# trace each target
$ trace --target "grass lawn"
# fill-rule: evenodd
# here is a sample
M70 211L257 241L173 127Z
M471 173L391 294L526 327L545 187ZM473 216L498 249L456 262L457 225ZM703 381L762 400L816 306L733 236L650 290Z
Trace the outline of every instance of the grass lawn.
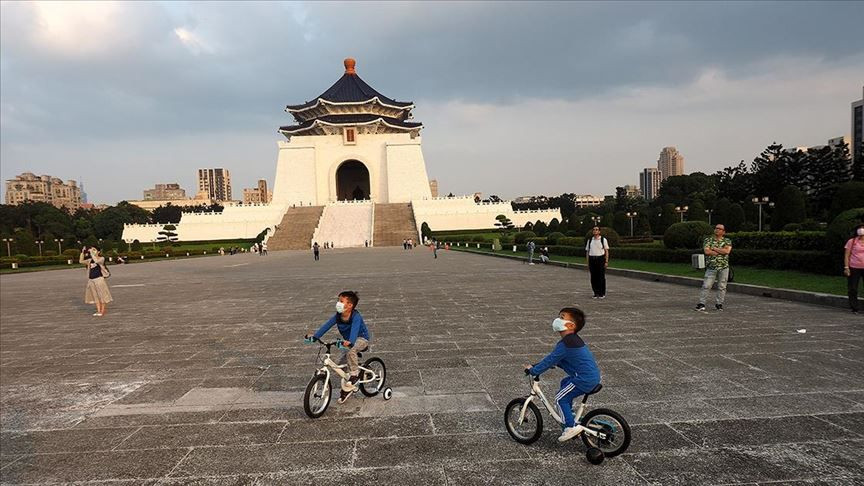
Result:
M733 266L735 283L749 284L775 288L798 290L845 296L847 293L845 277L836 276L813 274L788 270L763 269L754 267L735 266L733 253ZM690 265L686 264L614 259L614 255L610 262L610 267L615 268L643 271L671 275L701 278L705 271L692 269ZM585 257L560 256L550 255L553 261L576 263L585 263ZM513 254L513 252L492 252L491 250L454 248L461 251L468 251L478 253L500 253ZM526 255L522 251L519 255Z

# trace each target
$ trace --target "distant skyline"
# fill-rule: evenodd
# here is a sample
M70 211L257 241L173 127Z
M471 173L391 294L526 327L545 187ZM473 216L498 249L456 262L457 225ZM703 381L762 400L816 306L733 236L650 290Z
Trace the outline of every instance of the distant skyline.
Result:
M617 185L636 184L643 167L655 167L661 148L674 145L686 159L686 172L712 172L753 158L772 141L789 146L821 145L833 137L849 134L850 103L860 98L864 75L864 55L859 38L863 2L762 2L382 3L30 2L1 2L0 15L0 176L5 181L25 171L84 182L90 202L112 204L124 199L140 199L144 189L173 181L194 192L198 167L225 167L238 194L264 177L272 185L276 166L278 127L293 122L283 106L311 100L342 76L342 58L356 57L358 74L385 96L416 102L415 119L424 123L423 146L429 177L438 180L440 195L480 192L510 198L527 194L612 194Z

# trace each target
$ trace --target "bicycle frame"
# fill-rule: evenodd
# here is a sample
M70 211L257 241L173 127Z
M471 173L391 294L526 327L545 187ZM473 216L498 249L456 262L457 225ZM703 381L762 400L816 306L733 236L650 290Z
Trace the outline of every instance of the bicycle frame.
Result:
M316 374L326 374L326 380L329 384L331 377L331 370L337 374L342 380L344 382L348 381L350 377L349 373L345 371L347 368L347 364L343 365L339 365L330 358L330 353L324 353L323 366L317 370ZM370 383L378 379L378 375L374 371L364 367L362 365L358 365L358 369L362 372L360 376L366 376L366 372L370 373L372 378L358 380L357 384L366 383Z
M539 398L539 401L556 422L562 425L564 424L563 417L558 413L557 406L553 407L548 400L539 385L539 377L532 377L530 374L528 377L531 388L531 392L523 404L520 412L519 421L520 424L524 422L528 404ZM575 424L579 423L585 411L586 406L586 402L581 402L578 407L574 412ZM605 434L587 427L585 427L583 433L603 439L607 438Z

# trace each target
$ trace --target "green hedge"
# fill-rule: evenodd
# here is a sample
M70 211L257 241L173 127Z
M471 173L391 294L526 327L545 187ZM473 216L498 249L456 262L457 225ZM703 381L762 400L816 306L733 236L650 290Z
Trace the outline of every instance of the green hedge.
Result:
M711 228L706 222L698 221L689 221L671 224L664 234L663 242L665 247L669 249L694 249L701 248L705 238L711 235L713 232Z
M742 232L726 234L733 242L733 251L739 249L793 250L812 251L828 251L824 231L800 231L794 232L784 231L782 232Z
M810 273L825 274L837 274L830 253L814 251L734 249L729 259L733 268L737 265L783 270L793 269ZM698 251L686 249L673 249L646 247L620 247L611 249L611 259L618 259L690 264L692 255ZM585 257L584 247L554 245L548 247L550 255ZM524 245L517 245L517 252L523 253L527 251ZM504 248L503 253L512 253L512 246ZM491 249L491 244L481 244L481 248ZM469 246L476 249L476 243Z

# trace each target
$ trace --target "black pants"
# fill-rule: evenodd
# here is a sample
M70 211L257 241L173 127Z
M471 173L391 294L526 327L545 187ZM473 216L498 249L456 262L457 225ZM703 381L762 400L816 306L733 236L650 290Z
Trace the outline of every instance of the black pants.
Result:
M589 256L589 273L590 271L592 289L595 296L606 296L605 263L605 256Z
M317 261L319 260L319 252L315 251L317 252L314 252L314 260Z
M848 278L848 297L851 310L859 311L858 296L858 290L859 280L864 279L864 268L850 268L850 274Z

